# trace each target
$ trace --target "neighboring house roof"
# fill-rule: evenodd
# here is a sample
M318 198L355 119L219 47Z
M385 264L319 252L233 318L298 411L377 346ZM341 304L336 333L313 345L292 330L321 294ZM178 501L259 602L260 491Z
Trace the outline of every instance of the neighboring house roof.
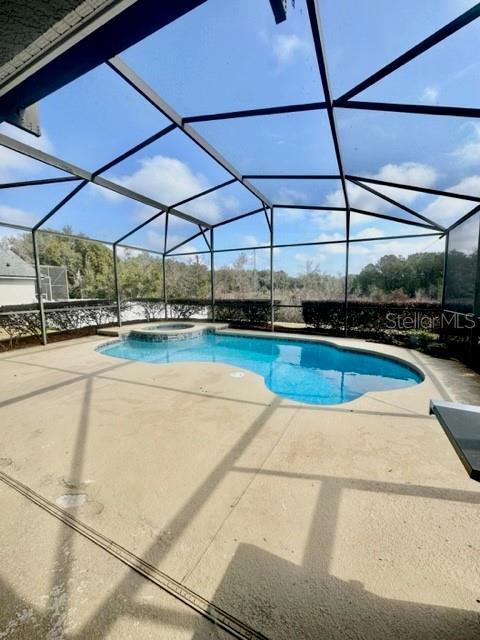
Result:
M35 278L35 271L33 266L29 264L12 251L11 250L0 247L0 278Z

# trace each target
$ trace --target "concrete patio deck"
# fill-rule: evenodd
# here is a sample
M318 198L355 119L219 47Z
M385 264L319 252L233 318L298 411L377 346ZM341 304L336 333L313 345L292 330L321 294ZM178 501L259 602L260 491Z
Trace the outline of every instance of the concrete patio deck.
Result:
M480 403L480 378L457 363L434 359L413 351L354 340L331 340L403 358L421 368L427 376L422 384L399 391L372 393L340 406L308 406L277 397L266 388L262 378L247 370L241 379L229 376L235 369L224 364L194 363L158 365L115 359L96 352L95 347L109 339L98 336L0 355L0 550L0 638L154 638L199 640L231 637L188 605L139 575L113 553L60 521L34 500L36 496L55 505L62 496L75 494L84 503L66 510L96 534L114 542L185 586L187 593L200 596L272 640L406 638L471 640L480 638L480 484L470 480L436 419L427 415L430 398Z

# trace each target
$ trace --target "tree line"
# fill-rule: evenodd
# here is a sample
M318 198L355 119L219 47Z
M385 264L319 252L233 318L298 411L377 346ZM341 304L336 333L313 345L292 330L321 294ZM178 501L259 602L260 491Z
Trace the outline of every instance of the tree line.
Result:
M348 276L349 297L383 301L413 298L436 301L441 295L444 257L442 252L412 253L407 257L387 255L367 265L357 274ZM110 298L114 295L113 254L109 246L82 237L72 238L56 234L40 233L38 237L40 264L66 267L70 298ZM293 275L279 268L274 271L274 283L275 299L290 304L298 304L305 299L342 299L344 295L345 279L343 275L332 275L322 272L321 266L312 261L307 261L303 274ZM119 248L118 267L122 296L126 299L145 297L163 297L163 263L161 255ZM270 269L254 269L245 252L239 254L231 266L215 268L215 294L217 298L270 298ZM210 298L210 278L209 255L180 258L165 258L167 298L206 299ZM28 262L33 263L33 251L30 233L3 239L3 243ZM456 252L455 262L460 274L471 273L474 257ZM458 276L458 288L468 278ZM65 227L64 233L72 233L72 229Z

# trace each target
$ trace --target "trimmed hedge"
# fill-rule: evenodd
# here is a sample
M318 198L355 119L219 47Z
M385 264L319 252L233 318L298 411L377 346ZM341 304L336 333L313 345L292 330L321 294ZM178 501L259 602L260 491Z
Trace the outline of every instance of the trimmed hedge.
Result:
M303 320L307 326L313 327L316 331L333 332L339 332L344 331L345 321L345 305L343 301L307 301L302 301L302 310Z
M348 334L365 335L369 337L373 334L384 335L390 332L401 332L422 331L439 332L441 327L441 318L442 312L440 303L434 302L429 303L413 301L399 302L366 302L358 301L348 301Z
M59 302L44 302L46 325L48 331L75 331L87 327L99 327L114 323L117 319L116 312L116 303L111 300L71 300ZM41 340L41 323L38 303L17 305L5 305L0 307L0 328L8 337L10 349L16 341L26 337L31 337Z
M367 302L357 300L348 302L347 311L347 330L350 335L383 335L391 331L401 331L422 330L439 331L441 324L441 305L437 303L420 303L415 301L401 302ZM304 322L315 329L335 333L345 331L345 301L323 301L302 301L302 309Z
M215 317L216 321L236 323L237 324L249 324L257 326L268 324L271 318L271 309L270 300L241 299L239 300L215 300Z
M210 315L211 305L211 300L200 300L178 299L169 299L167 303L170 318L179 319L188 319L198 313L202 313L206 310L208 315Z
M163 301L158 298L144 297L139 298L130 298L123 301L121 312L128 312L132 307L139 306L142 310L145 320L149 322L160 319L164 317L164 309L165 309Z
M89 307L107 307L116 305L116 301L109 299L77 299L79 300L71 299L72 300L60 301L44 301L44 307L45 311L60 309L80 308ZM38 303L34 303L13 305L6 305L0 306L0 313L31 311L38 311L39 307Z
M379 338L394 333L406 333L424 331L443 335L478 335L480 328L480 321L470 316L459 316L455 317L447 312L442 312L441 304L437 302L418 302L414 300L403 302L366 302L359 300L348 301L347 312L347 334L362 337L375 337ZM318 331L334 333L344 332L345 326L345 306L344 301L302 301L302 312L304 323Z

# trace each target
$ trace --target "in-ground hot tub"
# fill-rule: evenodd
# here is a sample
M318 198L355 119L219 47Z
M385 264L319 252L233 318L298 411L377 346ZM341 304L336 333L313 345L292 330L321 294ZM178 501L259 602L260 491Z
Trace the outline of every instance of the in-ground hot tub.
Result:
M189 329L194 328L195 325L191 323L182 323L164 323L150 327L142 329L142 331L175 331Z
M147 327L130 331L127 336L128 339L148 341L158 342L159 341L185 339L200 336L205 330L205 328L199 327L192 323L180 322L164 322L166 323L157 324L151 327Z

